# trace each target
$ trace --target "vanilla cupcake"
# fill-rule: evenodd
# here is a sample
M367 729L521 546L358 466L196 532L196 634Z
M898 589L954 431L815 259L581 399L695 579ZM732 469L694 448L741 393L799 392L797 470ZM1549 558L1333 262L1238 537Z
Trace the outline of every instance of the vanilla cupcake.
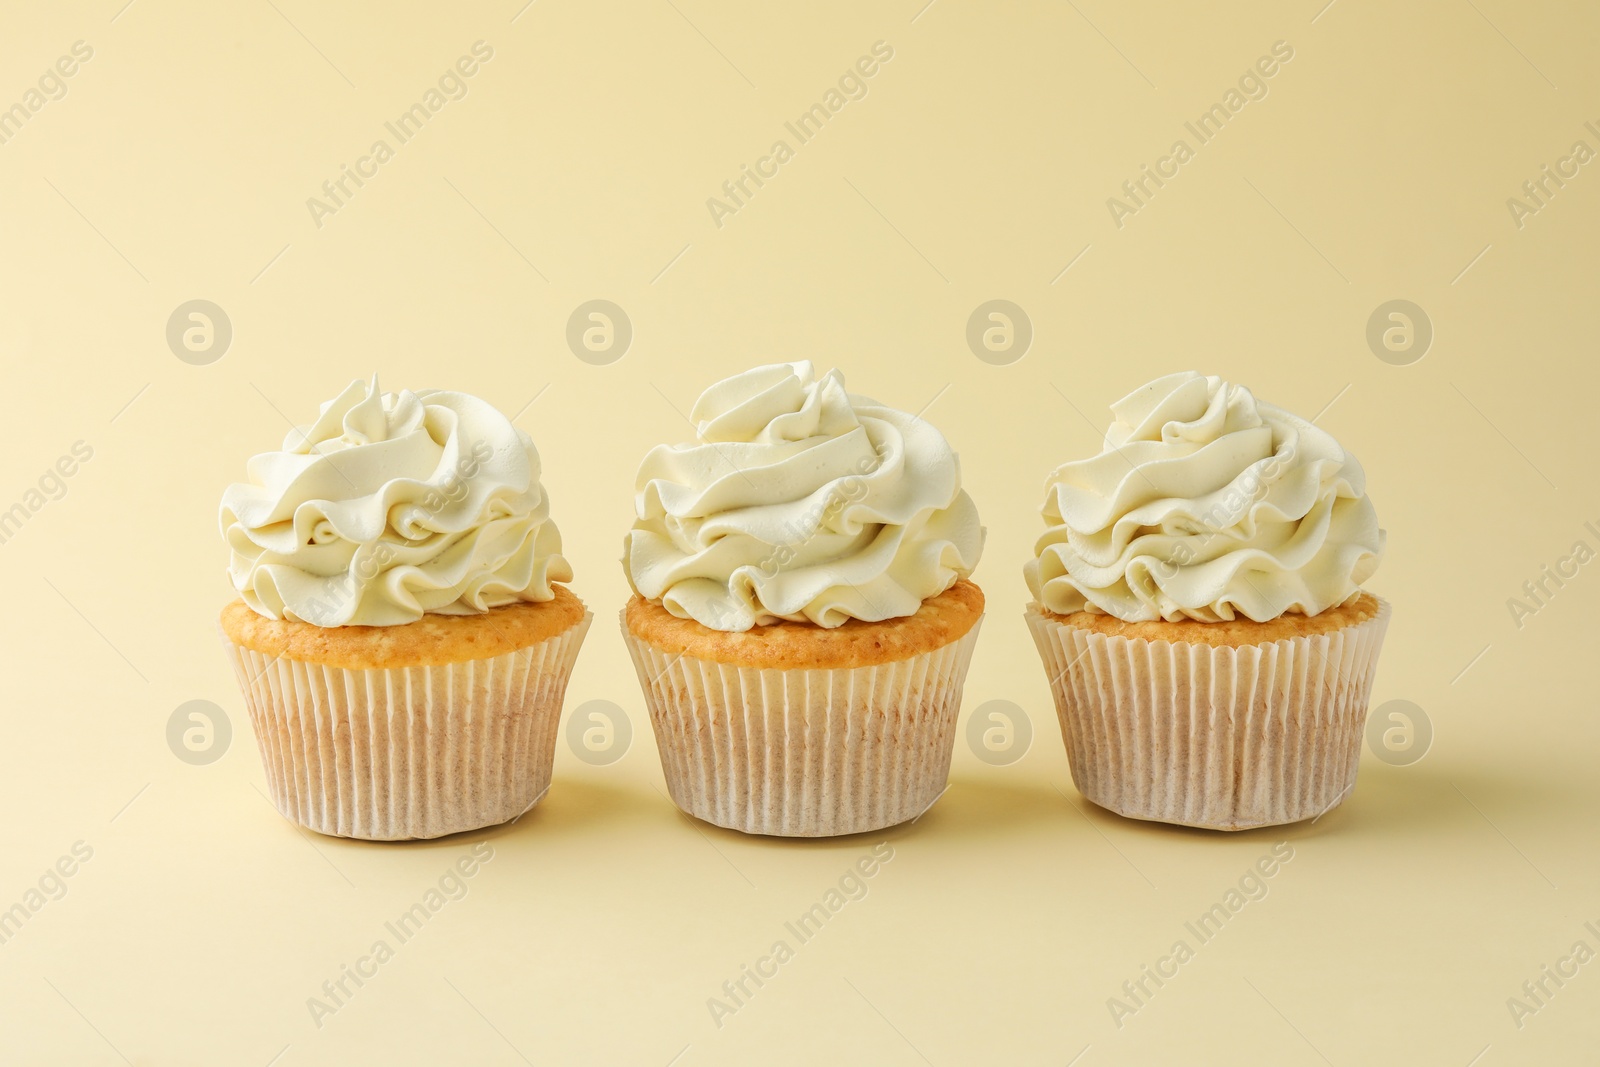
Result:
M1049 677L1075 783L1087 799L1133 818L1228 830L1293 822L1319 815L1341 802L1354 786L1372 682L1391 608L1361 588L1379 563L1385 545L1359 463L1328 433L1228 382L1190 372L1160 378L1113 404L1114 421L1098 456L1064 464L1050 476L1043 513L1048 526L1024 572L1034 600L1025 615Z
M809 362L757 367L709 387L694 405L695 442L651 450L636 477L636 522L625 540L623 564L635 595L622 613L623 631L643 688L671 797L685 813L751 834L826 836L874 830L917 817L945 790L962 689L983 610L982 592L968 579L981 553L985 533L971 499L961 487L958 459L942 435L922 419L847 392L838 370L817 378Z
M355 380L310 425L290 431L281 451L258 454L247 465L248 480L224 491L219 520L231 554L228 576L241 598L222 610L221 625L261 751L271 800L284 816L320 833L375 840L435 837L504 822L536 805L550 785L554 745L567 679L591 619L580 600L558 583L572 580L540 481L540 459L530 439L490 404L462 393L434 390L381 394L375 377L370 385Z

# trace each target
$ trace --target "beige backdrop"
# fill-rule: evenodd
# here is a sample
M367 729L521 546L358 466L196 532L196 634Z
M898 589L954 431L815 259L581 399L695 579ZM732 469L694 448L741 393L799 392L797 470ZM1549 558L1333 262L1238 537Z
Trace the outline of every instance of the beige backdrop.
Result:
M1101 1L794 5L782 11L698 0L353 6L290 0L102 0L7 10L0 33L0 345L5 369L0 638L6 661L0 859L0 1061L68 1064L615 1063L619 1064L1594 1063L1600 1014L1595 685L1600 529L1593 434L1600 101L1593 6L1483 0L1126 6ZM949 794L914 826L816 843L750 839L685 819L665 799L653 741L614 620L628 590L617 562L636 463L650 445L688 435L684 413L709 381L756 362L800 358L843 369L853 390L926 414L952 439L989 531L979 579L991 605L964 699L963 725L989 700L1018 705L1034 735L1020 760L957 744ZM612 701L632 723L632 746L607 766L561 743L549 798L515 826L431 843L373 846L300 833L267 805L253 739L213 626L228 589L215 511L222 487L350 379L378 372L386 388L448 386L487 396L535 437L580 594L597 615L566 706ZM1231 836L1131 823L1089 807L1073 789L1043 675L1020 616L1045 473L1096 448L1110 402L1149 378L1186 367L1228 376L1328 427L1364 461L1390 548L1372 587L1397 606L1374 702L1412 701L1413 742L1369 751L1353 798L1315 824ZM623 308L633 336L624 353L569 348L568 318L595 298ZM168 720L193 699L217 704L234 734L185 762L168 743ZM804 943L786 928L877 847L887 861ZM1018 306L1010 350L969 346L968 319L996 298ZM1255 895L1203 944L1187 926L1242 882ZM431 918L403 944L384 924L431 900ZM793 953L759 989L746 977L782 939ZM1293 857L1260 883L1244 877L1275 848ZM820 132L785 127L820 103ZM469 880L443 876L488 851Z

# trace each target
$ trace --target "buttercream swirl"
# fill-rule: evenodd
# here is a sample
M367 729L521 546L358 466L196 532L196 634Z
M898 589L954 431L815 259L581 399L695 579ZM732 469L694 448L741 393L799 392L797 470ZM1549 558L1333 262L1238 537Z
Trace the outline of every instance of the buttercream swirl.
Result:
M1352 599L1378 566L1387 538L1365 493L1365 475L1359 463L1329 434L1303 419L1255 398L1247 388L1186 371L1154 380L1112 405L1114 420L1098 456L1061 465L1049 478L1043 513L1049 528L1036 544L1036 557L1025 564L1025 577L1036 600L1053 613L1103 612L1127 621L1271 619L1292 611L1313 615Z
M546 601L554 596L550 583L572 580L540 480L540 460L530 438L487 402L463 393L438 390L380 392L376 376L369 384L356 380L322 408L317 421L289 432L281 451L256 454L247 465L247 481L230 485L222 496L220 523L231 553L228 575L248 606L263 615L321 625L399 625L417 620L425 613L468 615L518 601Z
M807 621L831 629L851 618L874 622L908 615L973 571L981 553L985 533L970 496L961 488L958 458L940 432L922 419L848 392L837 369L817 378L810 362L761 366L719 382L703 392L690 413L698 434L694 443L657 447L647 454L636 477L636 522L625 540L623 566L636 593L661 602L672 614L723 631L742 631L779 620Z

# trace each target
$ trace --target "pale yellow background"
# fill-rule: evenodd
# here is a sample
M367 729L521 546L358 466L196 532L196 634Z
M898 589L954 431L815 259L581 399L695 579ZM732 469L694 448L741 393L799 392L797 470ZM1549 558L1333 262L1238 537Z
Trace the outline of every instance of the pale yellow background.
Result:
M0 151L0 351L5 377L0 507L10 507L78 439L95 455L0 551L0 642L5 658L0 907L8 907L79 839L94 855L0 952L0 1062L78 1064L612 1063L1429 1064L1593 1063L1600 1057L1600 962L1588 965L1518 1030L1505 1001L1600 922L1595 649L1600 563L1591 564L1519 630L1505 602L1596 524L1594 300L1600 177L1592 163L1519 231L1504 202L1600 121L1593 6L1484 0L1127 6L1109 3L733 5L696 0L329 6L296 0L8 4L0 31L0 106L10 106L80 38L95 55ZM617 562L636 462L651 445L690 433L683 416L704 384L755 362L800 358L843 368L852 389L928 415L952 439L989 532L978 577L990 605L963 706L1010 699L1028 711L1036 736L1020 763L989 767L958 738L950 791L916 825L836 842L757 841L690 821L671 807L614 615L628 592ZM254 741L212 625L228 589L215 511L221 488L352 378L378 371L386 388L448 386L487 396L535 437L579 592L597 615L566 705L611 699L631 716L636 740L618 764L595 768L560 744L549 798L515 826L426 844L366 845L299 833L266 804ZM1329 428L1364 461L1390 548L1372 587L1396 605L1374 701L1414 700L1434 723L1433 750L1411 767L1365 759L1353 798L1316 824L1227 836L1123 821L1077 796L1021 611L1044 474L1096 448L1109 402L1151 377L1190 366L1240 381ZM1119 1031L1105 1003L1281 838L1296 852L1269 887ZM1280 39L1295 57L1144 209L1117 229L1105 202ZM706 1001L881 839L894 860L738 1014L715 1027ZM304 203L481 38L495 58L337 214L317 229ZM481 839L495 859L336 1015L315 1027L305 1002ZM880 39L895 58L721 229L704 203ZM1420 303L1437 330L1431 351L1411 367L1380 363L1363 337L1369 314L1394 297ZM233 720L233 747L209 767L180 763L164 740L169 714L191 698L217 701ZM1013 366L980 363L963 336L972 309L996 297L1026 308L1037 336ZM624 306L636 335L620 362L589 366L565 346L567 316L592 297ZM180 363L164 340L168 315L195 297L225 308L235 339L211 366Z

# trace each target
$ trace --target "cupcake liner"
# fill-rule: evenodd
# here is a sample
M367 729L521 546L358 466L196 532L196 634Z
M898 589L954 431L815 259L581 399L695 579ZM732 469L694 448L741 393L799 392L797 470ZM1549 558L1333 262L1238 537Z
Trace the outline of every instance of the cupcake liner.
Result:
M1075 784L1085 797L1102 807L1133 818L1225 830L1290 823L1322 814L1342 801L1354 787L1371 687L1391 608L1381 599L1376 616L1333 632L1236 647L1131 639L1075 628L1033 606L1025 616L1047 670Z
M270 798L283 816L322 834L371 840L430 838L505 822L531 809L549 788L562 703L573 664L593 616L588 612L576 625L537 644L497 656L445 665L396 668L346 669L262 654L224 640L244 696L263 760Z
M965 636L940 648L907 659L871 666L837 669L788 669L741 667L659 650L621 627L643 689L671 798L682 811L711 823L752 834L803 837L837 836L879 829L913 819L931 807L946 787L963 685L982 619Z

